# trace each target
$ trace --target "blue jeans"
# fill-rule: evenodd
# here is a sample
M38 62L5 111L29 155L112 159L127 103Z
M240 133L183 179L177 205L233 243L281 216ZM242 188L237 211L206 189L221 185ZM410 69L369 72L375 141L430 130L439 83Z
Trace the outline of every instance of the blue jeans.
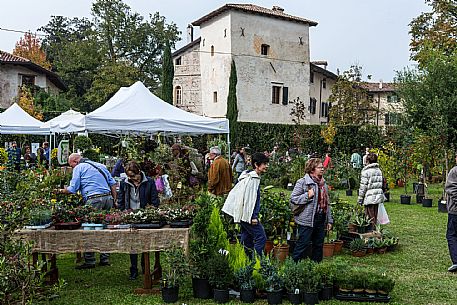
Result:
M246 252L251 258L253 255L252 250L255 250L258 255L262 257L265 246L266 240L266 236L264 228L260 222L258 224L254 225L244 222L240 222L241 228L241 242L245 247Z
M449 251L451 259L453 264L457 264L457 215L452 214L448 214L448 219L446 237L448 244Z
M305 251L308 246L312 245L312 250L311 259L317 262L321 262L323 258L323 247L325 235L325 231L326 215L316 213L314 220L313 227L298 225L298 232L299 236L294 250L293 257L294 261L298 261L301 259L305 258Z
M113 199L110 195L105 197L101 197L87 200L85 204L90 205L98 209L103 210L108 210L112 208L113 206ZM93 252L85 252L84 254L85 264L95 265L96 261L95 253ZM109 253L100 253L100 262L104 263L108 263L109 259Z

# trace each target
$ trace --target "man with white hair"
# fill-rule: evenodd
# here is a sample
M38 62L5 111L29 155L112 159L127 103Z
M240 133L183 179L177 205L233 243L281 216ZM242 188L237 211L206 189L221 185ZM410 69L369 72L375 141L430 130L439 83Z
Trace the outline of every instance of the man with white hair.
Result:
M117 200L116 183L110 173L104 165L87 159L83 159L80 154L74 153L69 156L68 163L73 169L72 178L69 186L58 190L59 193L72 194L80 191L86 205L90 205L101 210L109 210ZM89 253L84 253L85 263L76 267L76 269L87 269L94 268L96 262L95 253L91 252ZM99 266L109 266L109 254L105 253L101 253Z
M226 159L221 156L221 151L219 147L215 146L210 148L209 159L213 160L213 161L208 172L208 191L215 195L221 195L229 193L231 189L232 185L232 173L231 168L229 163Z

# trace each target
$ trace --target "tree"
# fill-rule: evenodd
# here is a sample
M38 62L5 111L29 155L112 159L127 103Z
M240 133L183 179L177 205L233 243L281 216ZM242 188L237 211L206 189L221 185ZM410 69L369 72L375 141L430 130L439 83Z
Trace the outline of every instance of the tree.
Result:
M229 80L229 90L227 100L227 111L226 116L229 120L231 137L233 140L236 134L238 118L237 95L236 91L237 81L237 76L236 65L234 60L232 60L230 73Z
M336 127L344 125L353 125L360 126L369 122L374 118L376 111L368 97L367 91L363 87L361 67L354 65L350 69L339 76L336 83L332 88L332 92L329 98L329 102L331 102L332 106L329 112L330 120Z
M19 56L28 59L34 63L46 69L50 70L51 64L47 61L45 52L42 50L41 45L40 39L35 35L29 32L24 34L24 37L20 38L19 42L17 42L15 47L13 51L13 55Z
M24 86L22 87L21 87L18 101L18 105L25 111L30 115L39 120L43 120L43 114L41 113L41 109L35 105L34 99L33 97L30 89Z
M431 7L433 11L421 14L410 23L410 30L411 40L410 44L411 58L419 62L420 66L424 64L433 58L433 54L439 54L448 56L454 53L457 49L457 2L454 0L424 0Z
M171 50L169 42L166 42L163 58L162 71L162 87L161 89L162 93L161 95L162 99L170 104L173 104L173 86L174 68L171 56Z

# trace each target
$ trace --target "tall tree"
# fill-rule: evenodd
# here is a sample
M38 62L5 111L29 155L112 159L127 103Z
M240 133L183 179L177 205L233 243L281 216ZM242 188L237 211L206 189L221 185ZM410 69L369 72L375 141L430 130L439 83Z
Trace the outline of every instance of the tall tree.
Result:
M230 73L229 80L229 88L227 100L227 111L226 116L229 120L230 128L230 135L233 140L236 135L238 118L237 95L236 91L237 81L237 76L236 65L234 60L232 60Z
M169 42L167 40L165 47L163 58L162 71L162 83L161 92L162 90L161 98L170 104L173 104L173 86L174 68L172 59L171 54L171 50Z
M457 49L457 1L453 0L424 0L432 8L431 12L422 13L410 23L410 30L411 40L410 44L411 58L419 62L420 65L424 65L428 60L431 60L433 55L438 53L447 56L453 54Z
M49 70L51 67L51 65L46 58L46 54L42 49L40 39L35 35L29 32L24 34L24 36L17 42L13 51L14 55L23 57L44 68Z
M333 104L329 112L330 120L336 127L340 125L355 125L360 126L368 123L375 117L377 109L373 107L372 102L369 100L367 92L363 87L362 76L362 67L355 65L338 77L338 80L332 88L332 92L328 100Z
M30 115L39 120L43 120L43 115L41 111L37 105L36 105L32 94L30 89L24 86L19 89L21 90L20 91L18 101L18 105L25 111Z

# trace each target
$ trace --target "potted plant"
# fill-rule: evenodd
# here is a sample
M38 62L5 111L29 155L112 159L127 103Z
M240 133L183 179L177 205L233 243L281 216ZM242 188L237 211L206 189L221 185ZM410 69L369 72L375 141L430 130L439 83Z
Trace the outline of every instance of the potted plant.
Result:
M289 254L289 244L288 244L286 239L281 237L279 237L273 241L273 254L276 259L281 262L285 261Z
M260 263L261 267L259 271L263 278L265 282L266 287L268 304L282 304L282 279L279 273L279 270L277 265L270 257L265 255L261 258Z
M38 230L45 229L51 226L52 222L52 212L50 209L43 207L39 207L30 210L30 216L27 225L24 227L27 229L33 229Z
M363 239L357 238L352 241L351 241L349 246L350 250L351 251L353 256L358 257L362 257L366 255L366 245Z
M288 258L284 263L282 273L283 271L283 278L284 286L287 291L289 300L291 304L301 304L302 298L300 289L303 285L303 281L302 274L303 265L302 261L296 263L292 258Z
M319 300L329 300L333 298L333 288L336 276L337 268L336 270L336 265L332 262L324 261L316 266L316 272L320 274L322 286L320 292L319 296Z
M181 207L173 207L167 210L166 217L170 227L175 228L186 228L190 226L195 215L196 210L196 206L194 205L189 204Z
M103 229L105 225L106 211L101 210L97 210L94 208L90 206L85 206L85 208L82 226L84 230L99 230Z
M80 217L78 213L78 208L74 208L62 205L62 206L58 205L54 210L52 216L53 223L56 230L68 230L77 229L81 226Z
M355 225L357 229L357 232L362 234L368 232L367 228L371 225L371 220L368 215L365 214L362 209L356 209L354 212L351 222L351 223Z
M387 250L387 245L386 241L382 238L377 238L379 239L375 239L374 243L374 247L377 253L382 254L384 254Z
M177 302L179 293L179 287L185 278L188 273L189 268L188 261L183 249L176 245L171 248L165 251L163 267L162 282L162 298L165 303L172 303Z
M255 281L253 275L255 262L252 262L249 264L241 267L234 272L235 281L236 281L240 289L240 301L244 303L254 303L255 299Z
M305 304L309 304L311 305L318 304L318 293L321 286L321 275L316 271L317 263L309 259L305 259L307 260L303 260L303 267L302 271L303 273L302 278L303 276L303 300Z
M216 303L227 303L229 300L229 287L232 283L234 278L233 273L230 267L227 257L224 253L214 253L211 257L207 263L208 265L208 273L209 283L212 285L214 293L214 299Z
M323 247L323 256L325 257L329 257L333 256L335 245L330 239L330 231L327 230L326 232L326 236L325 241Z
M166 223L166 210L159 208L149 206L144 209L139 209L134 211L132 210L126 213L124 217L124 221L129 224L133 227L139 229L155 229L162 228Z

